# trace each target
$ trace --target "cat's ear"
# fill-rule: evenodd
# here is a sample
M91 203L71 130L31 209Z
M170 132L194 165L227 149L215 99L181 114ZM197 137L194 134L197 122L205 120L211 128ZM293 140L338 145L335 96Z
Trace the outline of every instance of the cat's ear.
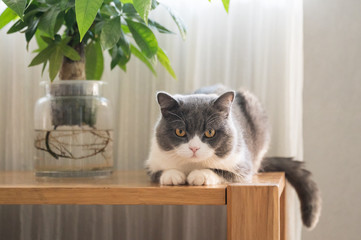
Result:
M230 91L225 93L224 93L216 99L216 100L213 105L216 109L222 112L224 112L228 115L229 112L235 97L235 93L234 91Z
M165 92L158 92L157 95L157 100L159 105L161 109L162 114L165 115L165 114L173 109L177 108L179 105L178 101L172 97L172 96Z

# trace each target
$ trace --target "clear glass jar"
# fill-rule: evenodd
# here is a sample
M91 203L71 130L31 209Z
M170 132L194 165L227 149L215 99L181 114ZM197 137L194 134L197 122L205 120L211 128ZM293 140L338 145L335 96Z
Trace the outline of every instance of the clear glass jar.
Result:
M35 126L35 138L34 143L35 149L35 171L37 176L66 177L85 177L92 176L107 175L112 172L113 164L113 113L110 103L106 98L102 97L102 87L104 83L100 81L78 80L62 80L51 83L46 81L41 84L45 87L45 96L41 98L36 102L34 114Z

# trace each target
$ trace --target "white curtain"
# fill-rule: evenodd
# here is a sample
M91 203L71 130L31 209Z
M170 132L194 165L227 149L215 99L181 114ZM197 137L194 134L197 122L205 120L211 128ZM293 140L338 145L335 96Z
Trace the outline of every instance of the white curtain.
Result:
M105 95L113 102L116 121L115 164L117 169L142 169L149 150L149 143L153 130L153 126L159 114L155 98L156 91L163 90L173 93L189 93L202 86L221 83L236 89L240 87L248 88L259 97L267 110L272 123L272 144L269 155L278 156L294 156L302 160L302 86L303 82L302 15L302 0L232 0L230 6L230 14L226 14L220 1L191 0L163 1L181 14L188 27L187 41L182 41L178 35L158 35L159 43L168 53L179 80L173 80L161 67L157 68L158 78L153 77L144 65L136 59L131 60L126 74L119 69L110 72L107 58L103 80L108 82ZM9 239L185 239L226 239L226 216L225 207L167 206L140 206L136 207L126 206L0 206L0 235ZM46 75L40 78L41 67L26 68L34 54L26 51L24 36L19 34L5 35L6 29L2 29L0 35L0 170L31 170L33 149L33 108L35 101L44 94L38 82L47 79ZM294 191L288 188L288 239L297 240L301 238L301 224L298 204ZM175 31L177 30L170 17L164 9L160 8L150 15ZM32 43L29 49L34 49L36 44Z

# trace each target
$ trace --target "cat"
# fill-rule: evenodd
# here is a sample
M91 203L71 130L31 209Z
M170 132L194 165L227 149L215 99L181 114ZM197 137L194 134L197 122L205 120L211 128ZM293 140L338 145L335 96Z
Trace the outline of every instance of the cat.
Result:
M146 167L152 181L165 185L211 185L229 182L249 182L254 174L261 172L284 171L287 179L295 189L300 199L303 223L307 228L312 228L317 224L321 209L321 199L317 185L311 178L310 172L305 169L303 162L297 161L290 158L265 158L270 142L270 132L267 117L265 112L256 96L246 90L230 91L221 85L200 88L194 94L186 95L171 95L165 92L157 92L157 99L161 112L161 116L155 127L155 133Z

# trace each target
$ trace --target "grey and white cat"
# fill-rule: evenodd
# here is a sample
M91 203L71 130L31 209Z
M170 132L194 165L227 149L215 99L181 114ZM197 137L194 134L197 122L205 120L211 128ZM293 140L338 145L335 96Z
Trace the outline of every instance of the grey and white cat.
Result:
M316 224L320 215L321 201L319 192L316 184L310 177L310 172L305 169L302 162L293 160L289 158L264 158L270 144L270 133L266 114L258 100L254 95L247 91L228 91L220 85L200 89L191 95L176 95L172 96L164 92L158 92L157 98L161 111L161 118L157 123L149 157L145 164L152 181L165 185L179 185L188 183L190 185L211 185L229 182L251 181L253 175L259 172L284 171L288 180L294 187L297 192L301 202L301 209L303 221L306 227L313 228Z

